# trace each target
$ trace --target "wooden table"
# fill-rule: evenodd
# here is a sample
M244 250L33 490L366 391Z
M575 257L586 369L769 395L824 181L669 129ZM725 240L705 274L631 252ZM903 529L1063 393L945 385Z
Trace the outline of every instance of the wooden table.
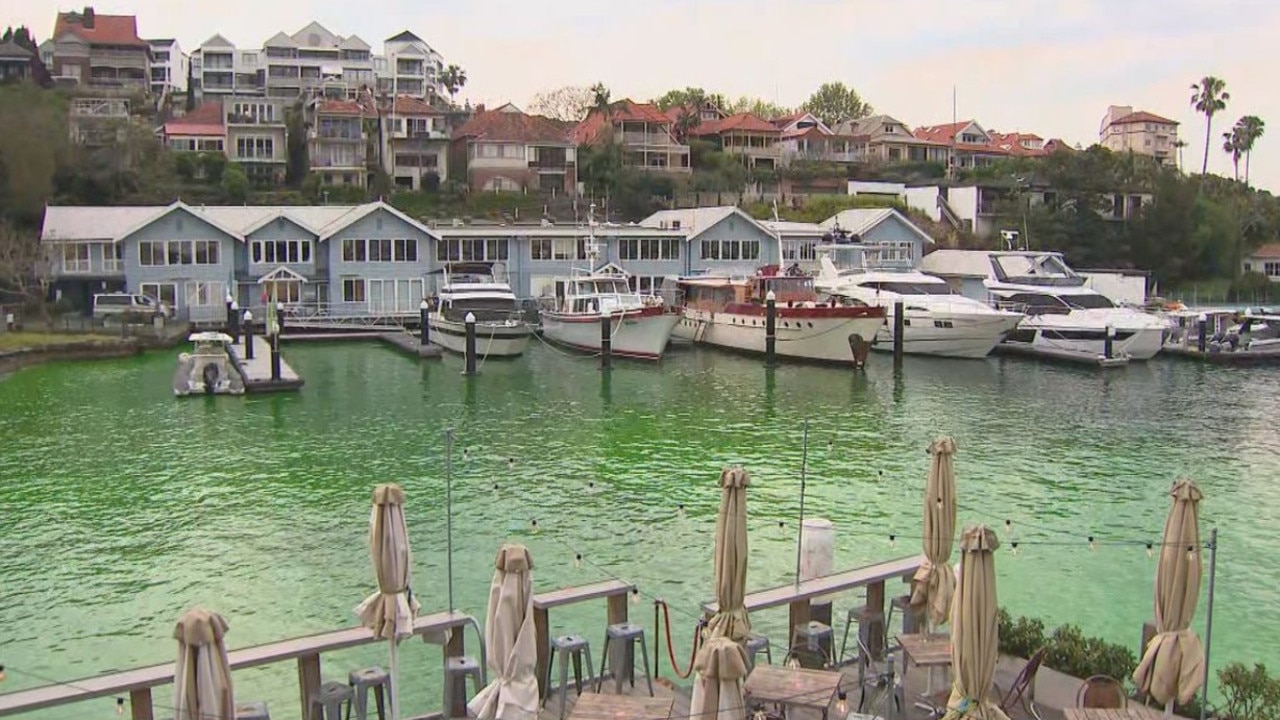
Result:
M1130 704L1126 708L1120 709L1086 708L1067 708L1063 710L1065 720L1160 720L1164 717L1162 711L1139 704Z
M744 687L747 703L770 703L788 708L792 706L819 710L825 719L829 707L835 696L842 679L841 672L782 667L762 664L754 667L747 679Z
M589 692L579 696L575 703L569 716L570 720L656 720L670 717L675 702L672 698L641 697L593 693Z
M926 685L926 696L932 695L932 669L941 667L948 668L952 665L952 652L950 636L945 634L908 634L899 636L898 640L903 650L903 683L905 688L908 669L910 665L926 669L928 673Z

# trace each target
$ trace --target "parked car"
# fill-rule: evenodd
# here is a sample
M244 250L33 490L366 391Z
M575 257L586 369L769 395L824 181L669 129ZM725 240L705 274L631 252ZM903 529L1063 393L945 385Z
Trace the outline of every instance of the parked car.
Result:
M165 304L147 295L126 293L104 293L94 295L93 302L93 317L99 319L122 316L126 313L145 316L160 316L171 317L171 310Z

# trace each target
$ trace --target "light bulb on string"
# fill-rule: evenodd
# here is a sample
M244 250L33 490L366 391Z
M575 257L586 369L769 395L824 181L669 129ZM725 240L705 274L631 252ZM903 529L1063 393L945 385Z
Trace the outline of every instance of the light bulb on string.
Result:
M686 517L686 513L684 504L680 503L677 507L677 513L678 517L682 519Z
M492 487L493 490L496 494L499 490L499 484L495 482Z
M532 532L536 534L538 532L539 528L538 522L536 518L532 518L530 522Z
M516 462L514 457L510 457L508 460L508 470L512 472L514 471Z
M1146 542L1146 553L1148 558L1153 557L1153 544L1150 542Z
M1088 536L1088 541L1089 547L1091 551L1096 551L1096 545L1094 536Z
M846 692L842 690L838 694L838 699L835 706L836 716L837 720L844 720L848 717L849 711Z
M891 548L896 548L896 535L890 534L889 537L889 544Z
M834 436L828 439L827 448L828 452L832 452L834 449L835 440Z
M766 713L763 709L757 709L755 713L752 717L752 720L768 720L768 717Z
M790 669L799 669L801 665L798 655L792 651L783 665Z
M470 447L464 447L463 453L463 457L464 461L470 461Z
M1194 562L1195 558L1195 547L1191 545L1188 545L1187 550L1187 558L1189 562Z
M1020 544L1016 541L1011 541L1011 554L1016 557L1019 553L1018 549Z
M1005 524L1006 535L1012 536L1012 524L1011 519L1006 519L1004 524Z
M637 587L633 587L631 594L631 605L639 605L640 599L640 593Z
M125 701L122 697L120 698L116 698L116 714L120 716L124 715L125 707Z
M574 567L577 569L581 569L583 561L582 554L576 552L574 560Z
M940 496L936 500L936 506L940 511L943 507L943 500Z
M784 529L785 525L784 521L780 520L776 523L779 529Z
M5 681L6 677L5 667L2 665L0 665L0 682Z

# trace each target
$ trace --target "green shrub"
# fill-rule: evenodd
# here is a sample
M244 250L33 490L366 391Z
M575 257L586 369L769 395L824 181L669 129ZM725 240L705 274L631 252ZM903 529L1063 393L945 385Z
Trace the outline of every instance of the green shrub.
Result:
M1127 683L1137 665L1137 658L1131 648L1093 637L1086 637L1079 628L1073 625L1059 626L1047 635L1042 620L1023 617L1014 618L1002 607L998 615L1000 650L1007 654L1028 658L1042 647L1046 649L1044 665L1078 678L1085 678L1095 675L1106 675Z
M1274 678L1269 675L1264 665L1256 664L1251 670L1240 663L1232 663L1220 669L1218 675L1221 693L1224 697L1224 707L1220 709L1222 716L1230 720L1280 720L1280 678Z

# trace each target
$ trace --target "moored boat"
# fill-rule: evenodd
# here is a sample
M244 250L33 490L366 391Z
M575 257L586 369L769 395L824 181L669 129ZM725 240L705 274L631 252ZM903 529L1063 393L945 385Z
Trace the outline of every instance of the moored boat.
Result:
M196 394L229 394L234 395L243 394L245 390L242 376L232 361L227 347L233 342L231 337L222 332L199 332L189 336L189 341L193 343L193 350L179 354L173 382L174 395L180 397Z
M563 280L563 296L549 299L540 313L543 338L580 351L599 352L602 347L604 317L608 317L611 354L622 357L657 361L664 354L679 316L672 311L660 297L642 294L630 289L626 275L613 272L581 272Z
M766 327L767 297L773 293L776 310L776 352L778 357L856 365L855 337L868 344L873 343L886 318L884 308L820 301L811 277L798 274L779 275L776 265L760 269L753 277L693 276L679 279L678 286L683 297L682 318L673 335L680 339L760 354L766 352Z
M448 351L465 353L466 321L469 315L475 320L476 352L481 357L517 357L526 350L533 330L524 320L518 301L509 284L499 280L491 263L452 263L437 271L442 277L435 309L427 317L432 340Z

